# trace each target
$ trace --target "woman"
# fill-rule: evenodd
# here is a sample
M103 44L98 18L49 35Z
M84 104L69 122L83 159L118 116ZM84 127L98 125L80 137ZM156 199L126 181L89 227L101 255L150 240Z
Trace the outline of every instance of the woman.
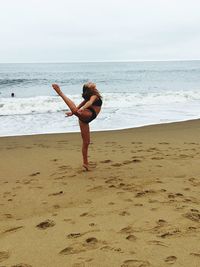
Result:
M71 111L66 113L68 117L69 116L76 115L79 119L79 123L83 142L82 146L83 166L87 171L89 170L88 157L88 149L90 142L90 132L89 123L96 118L100 111L101 110L102 102L101 96L97 89L95 84L90 82L90 83L85 84L84 83L82 96L84 100L76 107L76 106L73 101L71 101L68 97L64 95L60 88L57 84L52 84L53 89L57 92L59 96L61 96L64 101L67 105Z

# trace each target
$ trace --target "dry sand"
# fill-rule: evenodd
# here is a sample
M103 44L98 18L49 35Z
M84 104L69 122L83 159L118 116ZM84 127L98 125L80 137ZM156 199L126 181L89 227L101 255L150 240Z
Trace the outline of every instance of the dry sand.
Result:
M160 267L171 266L200 267L200 262L200 120L152 126L126 130L92 133L92 143L90 147L91 170L87 173L81 169L81 143L80 134L58 134L0 138L0 267L7 267L71 267L96 266L111 267L146 267L151 266Z

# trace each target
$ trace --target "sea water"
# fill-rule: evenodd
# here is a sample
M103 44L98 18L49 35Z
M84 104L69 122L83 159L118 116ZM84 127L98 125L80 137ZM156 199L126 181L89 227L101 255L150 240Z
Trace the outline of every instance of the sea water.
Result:
M75 132L79 131L78 119L74 116L70 117L65 117L65 112L69 109L66 105L51 87L52 82L59 84L64 93L78 105L82 100L81 96L83 84L89 81L96 83L97 87L101 93L103 98L103 103L102 110L97 118L90 125L92 131L112 130L129 128L147 125L195 119L200 117L200 61L167 61L163 62L110 62L88 63L80 63L8 64L0 64L0 136L6 136L47 133ZM13 92L15 97L10 97Z

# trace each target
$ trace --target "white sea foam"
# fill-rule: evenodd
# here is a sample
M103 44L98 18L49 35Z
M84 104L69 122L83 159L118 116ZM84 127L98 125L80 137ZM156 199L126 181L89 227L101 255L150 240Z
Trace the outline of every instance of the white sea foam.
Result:
M140 106L157 105L162 105L171 104L171 105L183 103L188 103L194 101L200 101L200 95L198 91L180 91L174 92L170 91L164 92L163 91L156 93L152 92L146 93L107 93L103 95L104 107L112 109L125 108L131 108ZM22 98L0 98L0 116L17 115L24 115L46 113L53 113L62 111L68 109L66 105L62 100L62 99L56 96L36 96L38 97ZM74 100L77 105L81 100L82 102L80 95L70 95L69 97Z
M198 118L200 115L200 97L197 91L183 92L184 91L175 92L169 92L165 92L144 94L128 93L107 93L103 95L103 108L97 119L91 123L91 130L107 130L129 128L152 124L185 120ZM64 112L67 108L64 102L58 97L45 96L43 97L21 98L0 98L0 123L2 127L0 129L0 136L32 134L41 133L74 132L80 131L77 118L75 116L66 118ZM81 100L80 95L71 95L70 97L78 104Z
M15 115L25 115L41 113L47 113L58 112L63 110L67 110L66 105L59 97L43 96L36 96L38 97L22 98L0 98L0 116ZM76 101L77 96L74 96L74 97Z

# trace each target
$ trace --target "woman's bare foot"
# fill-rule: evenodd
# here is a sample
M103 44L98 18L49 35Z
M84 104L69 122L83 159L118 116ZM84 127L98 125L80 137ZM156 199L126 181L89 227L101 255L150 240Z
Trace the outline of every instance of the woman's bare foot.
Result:
M84 164L82 165L84 169L85 168L86 171L89 171L89 167L88 164Z
M60 88L57 84L52 84L53 89L58 93L59 96L62 92Z

